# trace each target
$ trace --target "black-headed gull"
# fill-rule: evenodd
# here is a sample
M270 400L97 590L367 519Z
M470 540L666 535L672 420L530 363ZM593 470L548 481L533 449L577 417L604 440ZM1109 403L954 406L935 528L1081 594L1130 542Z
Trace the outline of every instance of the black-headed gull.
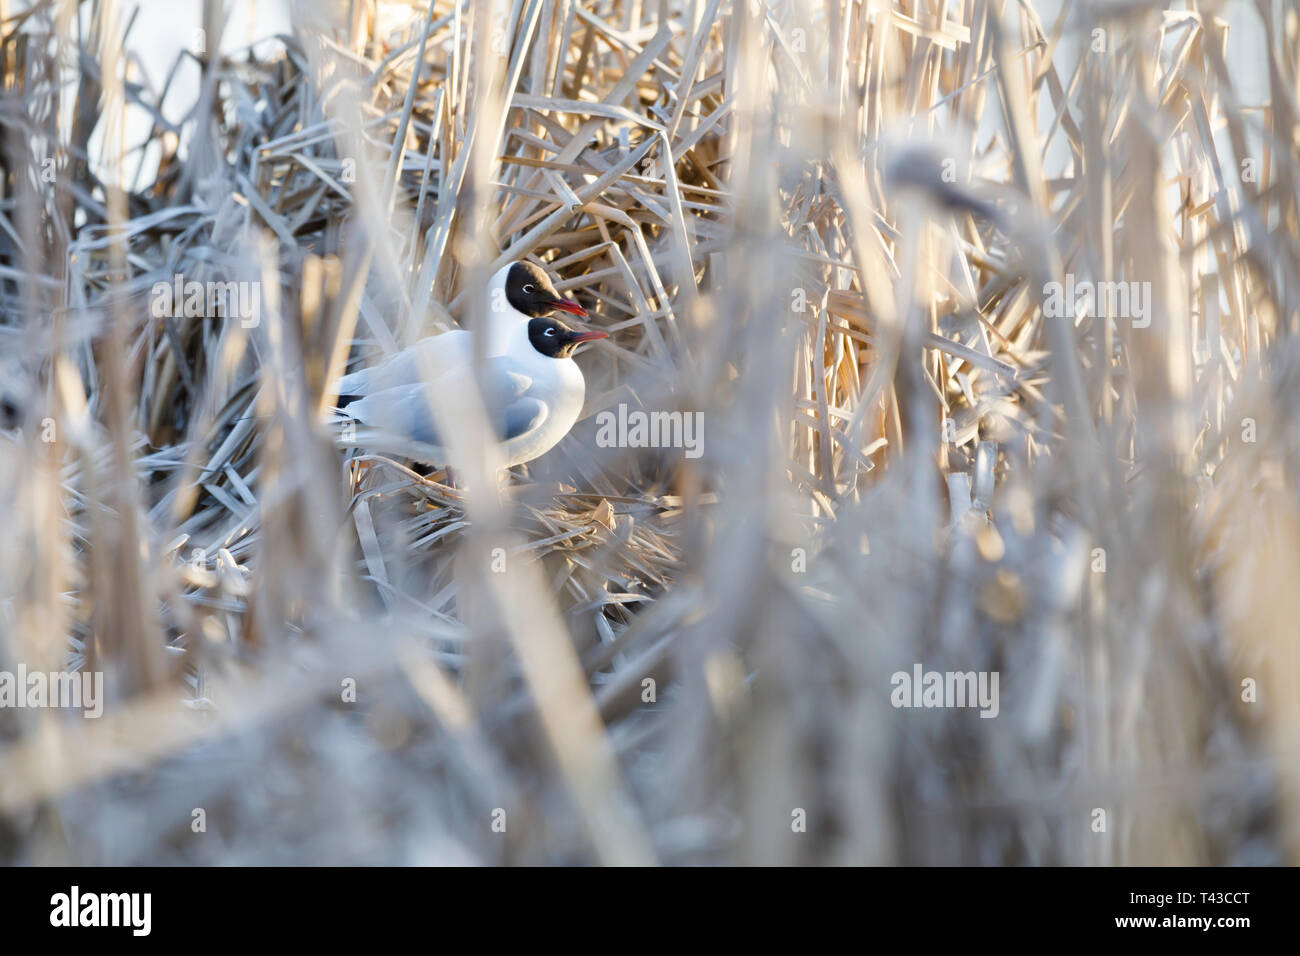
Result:
M585 382L572 354L583 343L607 337L603 331L579 331L548 315L557 309L584 318L587 312L576 302L561 297L545 271L530 262L516 261L497 271L489 283L486 359L479 376L475 377L472 332L460 330L425 338L381 364L343 376L338 382L337 421L346 423L339 443L398 455L435 466L450 463L436 420L456 412L476 380L507 467L536 459L558 443L576 422L584 402Z

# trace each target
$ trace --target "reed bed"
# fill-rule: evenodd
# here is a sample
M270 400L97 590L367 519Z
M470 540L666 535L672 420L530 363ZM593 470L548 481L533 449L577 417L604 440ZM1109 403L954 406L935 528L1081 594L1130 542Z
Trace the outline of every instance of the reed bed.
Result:
M550 0L294 3L291 32L246 46L218 0L201 4L202 31L174 63L145 63L130 4L41 0L0 5L3 144L0 207L0 491L7 528L0 554L0 668L103 673L104 714L94 720L53 708L0 707L0 859L10 863L1259 864L1300 861L1300 591L1300 425L1300 288L1299 16L1291 3L1010 3L1003 0ZM324 421L334 377L483 315L486 276L523 256L544 265L612 337L584 353L585 417L555 451L497 480L467 426L465 483L335 441ZM998 674L998 711L895 706L893 675L914 669ZM600 414L624 409L699 415L702 454L600 441ZM1228 47L1236 29L1259 36L1258 59L1244 75ZM188 282L249 294L185 307ZM1087 282L1098 292L1075 310L1059 304Z

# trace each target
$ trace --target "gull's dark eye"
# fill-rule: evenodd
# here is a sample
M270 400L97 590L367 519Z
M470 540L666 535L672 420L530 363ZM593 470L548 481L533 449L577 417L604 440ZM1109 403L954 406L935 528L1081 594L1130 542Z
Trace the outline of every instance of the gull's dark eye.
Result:
M530 294L534 292L535 288L533 284L527 284L522 287L522 291L526 294Z
M556 333L556 330L553 328L548 328L544 334L549 337L553 337Z

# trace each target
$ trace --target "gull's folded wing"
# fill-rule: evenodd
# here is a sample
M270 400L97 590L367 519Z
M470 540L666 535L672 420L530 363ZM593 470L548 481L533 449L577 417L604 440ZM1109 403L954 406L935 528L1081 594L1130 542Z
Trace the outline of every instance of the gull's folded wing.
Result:
M452 415L459 416L467 409L474 378L471 368L460 366L427 383L409 384L378 391L348 405L344 414L369 427L387 434L390 439L402 439L440 448L446 447L437 419ZM486 360L478 386L497 440L503 442L520 436L540 426L548 414L547 404L529 393L533 379L508 357L500 356Z
M353 399L362 398L390 389L434 381L469 363L471 354L471 335L468 331L457 330L422 339L413 346L389 358L385 362L344 375L335 384L335 392L339 397Z

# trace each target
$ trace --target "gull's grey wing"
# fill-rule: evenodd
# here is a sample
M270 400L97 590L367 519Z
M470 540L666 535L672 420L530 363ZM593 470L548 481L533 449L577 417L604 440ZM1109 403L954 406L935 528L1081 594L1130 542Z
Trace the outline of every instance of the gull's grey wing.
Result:
M416 384L381 390L349 404L343 413L361 423L396 437L435 446L443 445L429 403L431 396L425 393L429 386Z
M379 364L357 370L338 379L334 386L338 395L354 400L389 389L436 380L468 361L471 353L471 334L464 330L455 330L426 338Z
M547 406L538 399L524 396L509 404L493 418L498 441L505 442L525 434L540 426L547 416L548 412Z
M509 356L497 356L486 361L480 385L488 414L498 441L503 442L518 437L539 426L548 415L548 408L544 402L529 394L534 380Z
M478 380L479 388L484 400L490 407L494 406L503 408L525 395L533 385L532 376L522 370L518 363L506 355L487 358L484 364L482 376ZM467 367L464 372L472 377L473 370Z
M445 445L432 409L435 405L449 414L454 414L473 382L472 370L462 367L430 383L405 385L376 392L348 405L344 413L362 423L422 444L441 447ZM506 441L524 434L541 424L548 412L546 404L527 394L533 380L507 357L493 357L486 362L479 387L498 441Z

